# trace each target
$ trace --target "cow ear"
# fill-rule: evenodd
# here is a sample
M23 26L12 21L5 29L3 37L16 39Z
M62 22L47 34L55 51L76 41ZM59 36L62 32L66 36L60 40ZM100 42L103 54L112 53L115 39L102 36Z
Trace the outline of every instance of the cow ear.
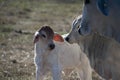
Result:
M56 33L55 32L53 40L56 41L60 42L64 42L64 40L62 36Z
M109 11L108 6L109 8L108 3L110 1L106 0L97 0L97 7L100 12L102 12L102 14L105 14L103 15L108 16L109 15Z

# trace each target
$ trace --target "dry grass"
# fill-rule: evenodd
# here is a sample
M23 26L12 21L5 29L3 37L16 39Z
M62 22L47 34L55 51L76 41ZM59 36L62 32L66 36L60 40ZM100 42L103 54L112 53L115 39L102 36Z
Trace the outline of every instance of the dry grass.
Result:
M44 1L44 2L36 0L35 1L29 0L16 0L12 1L8 0L4 1L5 0L0 0L0 80L35 80L35 68L33 60L34 56L33 47L33 33L43 25L49 25L56 31L62 34L63 33L67 33L70 29L71 23L73 19L81 13L82 7L82 2L74 3L63 3L47 2ZM66 80L77 80L76 75L76 73L73 73L70 77L68 76L66 77L65 75L64 78ZM52 78L49 76L46 77L49 78L45 80L49 80Z

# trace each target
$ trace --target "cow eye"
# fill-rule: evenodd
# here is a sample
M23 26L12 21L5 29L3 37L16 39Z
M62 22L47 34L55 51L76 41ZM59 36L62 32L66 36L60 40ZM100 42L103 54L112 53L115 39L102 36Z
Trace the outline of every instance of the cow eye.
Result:
M90 0L85 0L85 4L89 4L90 2Z
M78 30L80 27L80 25L78 25L77 28Z

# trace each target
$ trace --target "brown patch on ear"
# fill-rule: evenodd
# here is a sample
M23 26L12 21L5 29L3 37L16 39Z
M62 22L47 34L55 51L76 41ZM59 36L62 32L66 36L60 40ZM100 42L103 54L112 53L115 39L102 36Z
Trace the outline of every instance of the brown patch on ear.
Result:
M60 42L64 42L64 40L62 36L58 34L55 33L54 36L53 40L56 41Z

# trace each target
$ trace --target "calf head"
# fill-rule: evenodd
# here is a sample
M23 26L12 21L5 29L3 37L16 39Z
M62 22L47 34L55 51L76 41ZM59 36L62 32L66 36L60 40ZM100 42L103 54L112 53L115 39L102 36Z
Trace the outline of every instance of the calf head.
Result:
M43 26L42 28L38 30L35 34L34 41L35 44L39 44L40 47L46 50L51 50L55 48L55 45L53 41L54 33L52 29L48 26Z

